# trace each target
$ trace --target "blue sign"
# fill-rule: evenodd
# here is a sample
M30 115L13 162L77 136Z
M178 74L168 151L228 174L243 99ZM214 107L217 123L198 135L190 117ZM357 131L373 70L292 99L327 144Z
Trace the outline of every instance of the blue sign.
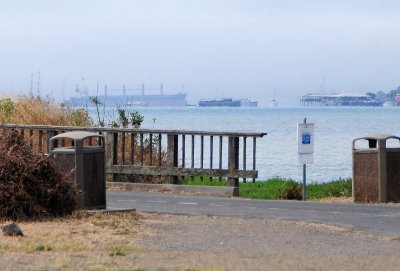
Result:
M308 133L303 133L302 136L302 144L309 145L307 144L311 144L311 135Z

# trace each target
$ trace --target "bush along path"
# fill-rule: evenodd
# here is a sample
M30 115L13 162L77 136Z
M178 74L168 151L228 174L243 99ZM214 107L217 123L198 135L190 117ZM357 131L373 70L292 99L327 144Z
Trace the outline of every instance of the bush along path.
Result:
M21 134L16 131L4 131L0 139L0 219L24 220L29 219L50 216L59 216L72 213L77 208L77 202L78 190L70 177L58 169L54 161L49 157L45 155L33 152L32 148L24 142Z

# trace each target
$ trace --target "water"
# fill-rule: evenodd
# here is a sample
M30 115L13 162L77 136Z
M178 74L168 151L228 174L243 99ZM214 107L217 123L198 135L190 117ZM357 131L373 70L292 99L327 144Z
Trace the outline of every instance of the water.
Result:
M307 118L307 122L315 124L315 144L314 163L307 166L307 181L314 182L323 182L338 178L352 177L352 140L367 133L386 133L400 136L399 126L400 122L400 107L319 107L297 108L206 108L194 107L156 108L143 107L135 109L144 116L143 128L219 131L246 131L265 132L269 135L257 140L257 167L260 179L278 176L302 181L302 165L298 164L296 124ZM106 111L111 112L111 108Z

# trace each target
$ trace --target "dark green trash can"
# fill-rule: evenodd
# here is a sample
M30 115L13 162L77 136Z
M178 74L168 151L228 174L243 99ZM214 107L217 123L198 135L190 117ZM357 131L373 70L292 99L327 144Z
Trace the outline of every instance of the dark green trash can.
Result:
M98 134L84 131L76 131L60 134L50 139L50 152L55 158L59 167L66 172L71 173L80 191L79 206L85 209L102 209L106 208L105 162L104 143L103 136Z

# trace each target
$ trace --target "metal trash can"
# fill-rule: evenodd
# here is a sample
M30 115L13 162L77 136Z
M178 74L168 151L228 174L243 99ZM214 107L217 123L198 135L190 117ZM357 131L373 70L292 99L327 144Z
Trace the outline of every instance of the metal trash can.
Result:
M75 131L61 134L55 136L50 139L50 152L55 158L59 167L63 170L72 174L81 193L78 204L79 208L90 209L102 209L106 208L106 203L105 164L104 140L102 135L84 131ZM88 142L94 143L95 144L88 144Z
M354 202L400 202L400 137L387 134L370 134L353 140L353 177L352 190ZM364 142L362 147L357 145Z

